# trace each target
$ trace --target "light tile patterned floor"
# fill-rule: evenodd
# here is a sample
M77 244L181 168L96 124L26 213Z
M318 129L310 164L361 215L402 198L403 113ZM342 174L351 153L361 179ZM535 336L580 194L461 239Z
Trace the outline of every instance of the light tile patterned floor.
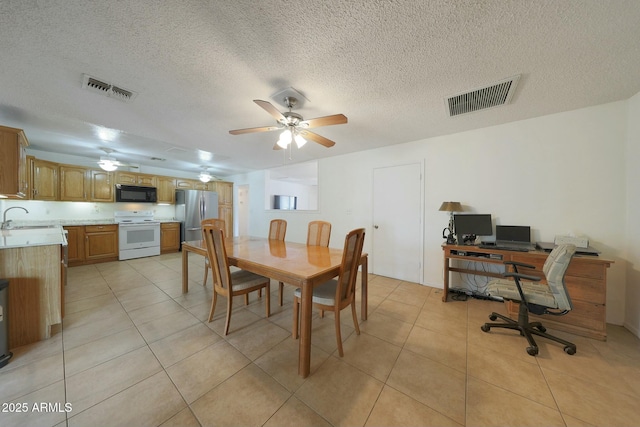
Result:
M190 292L182 295L180 253L156 257L70 268L66 297L66 317L51 339L15 349L11 363L0 370L0 426L208 426L212 425L267 426L505 426L526 425L537 426L640 426L640 341L622 327L609 325L609 341L603 342L563 334L579 346L576 356L565 355L561 346L539 339L540 355L534 358L525 353L526 341L512 332L482 332L480 328L491 311L505 311L501 303L475 300L441 303L441 290L381 277L370 276L369 320L361 323L361 336L356 335L349 315L343 316L344 359L338 356L332 315L313 318L312 374L305 380L297 375L297 342L291 338L292 310L290 286L286 288L285 307L277 307L277 283L272 283L272 317L264 318L264 300L252 294L250 306L235 300L229 336L223 338L225 299L220 299L213 323L206 323L211 301L211 281L206 289L200 283L204 271L202 258L190 256ZM33 404L53 403L41 412L33 411ZM61 410L68 401L72 412ZM15 412L25 404L28 412Z

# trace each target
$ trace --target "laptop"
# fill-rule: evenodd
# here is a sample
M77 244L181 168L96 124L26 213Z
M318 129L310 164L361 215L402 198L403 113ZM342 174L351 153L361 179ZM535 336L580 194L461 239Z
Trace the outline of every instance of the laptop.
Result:
M496 242L494 247L497 249L520 251L527 251L534 250L535 246L531 243L530 232L530 226L510 226L496 225Z

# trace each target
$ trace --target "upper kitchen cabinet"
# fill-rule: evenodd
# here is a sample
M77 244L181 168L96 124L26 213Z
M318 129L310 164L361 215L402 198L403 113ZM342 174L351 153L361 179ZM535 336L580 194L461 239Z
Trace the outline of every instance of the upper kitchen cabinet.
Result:
M157 187L157 177L154 175L138 173L126 172L116 172L116 184L118 184L144 186Z
M0 195L11 198L26 198L28 190L28 178L26 148L29 144L23 130L4 126L0 126Z
M114 202L114 173L105 171L100 169L89 170L90 187L91 191L89 201L96 202Z
M181 178L177 178L176 181L176 189L194 189L194 180Z
M37 159L36 159L28 155L31 173L31 191L30 198L33 200L37 200L54 201L59 200L58 196L59 186L59 165L53 162Z
M114 174L100 169L91 169L79 166L65 165L59 165L60 187L60 195L59 200L64 201L99 202L114 202Z
M158 176L157 179L157 203L170 204L175 204L175 199L176 179L171 177L163 176Z
M225 220L225 235L229 236L233 236L233 182L227 182L217 181L215 184L215 190L218 194L218 217Z
M59 165L60 179L60 201L88 201L89 191L88 169L80 166L64 165Z
M227 182L217 181L215 190L218 194L218 203L220 204L233 205L233 182Z

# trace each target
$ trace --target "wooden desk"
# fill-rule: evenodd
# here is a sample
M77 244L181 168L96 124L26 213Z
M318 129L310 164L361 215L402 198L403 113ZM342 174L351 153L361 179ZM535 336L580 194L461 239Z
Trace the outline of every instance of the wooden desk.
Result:
M342 262L342 249L329 248L253 237L226 238L225 245L230 265L301 288L301 321L299 351L299 375L307 377L310 371L312 292L313 287L337 276ZM207 252L203 241L182 242L182 293L188 292L188 253L193 252L207 257ZM368 255L364 253L361 258L361 318L367 320Z
M555 317L530 315L531 319L540 321L553 328L600 340L606 340L606 276L607 268L614 262L597 256L575 255L570 264L565 276L565 282L574 307L571 312L564 316ZM443 302L447 301L448 296L450 273L455 272L501 278L502 274L459 267L450 267L450 260L455 259L465 261L498 264L502 265L506 261L514 261L534 265L536 269L519 268L520 273L544 278L540 283L546 283L542 272L542 268L547 258L548 253L541 251L520 252L481 248L474 246L448 245L443 246L444 256L444 285ZM517 319L519 303L507 301L508 314L512 318Z

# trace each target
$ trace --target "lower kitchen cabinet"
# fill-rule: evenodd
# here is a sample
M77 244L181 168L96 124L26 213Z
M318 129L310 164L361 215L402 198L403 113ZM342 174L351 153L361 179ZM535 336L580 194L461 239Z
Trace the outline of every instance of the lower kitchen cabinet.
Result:
M180 246L180 222L168 222L166 223L161 223L160 237L161 239L161 253L179 252Z
M103 225L77 226L64 227L68 232L68 258L69 266L73 266L118 260L118 226L114 224L107 224Z

